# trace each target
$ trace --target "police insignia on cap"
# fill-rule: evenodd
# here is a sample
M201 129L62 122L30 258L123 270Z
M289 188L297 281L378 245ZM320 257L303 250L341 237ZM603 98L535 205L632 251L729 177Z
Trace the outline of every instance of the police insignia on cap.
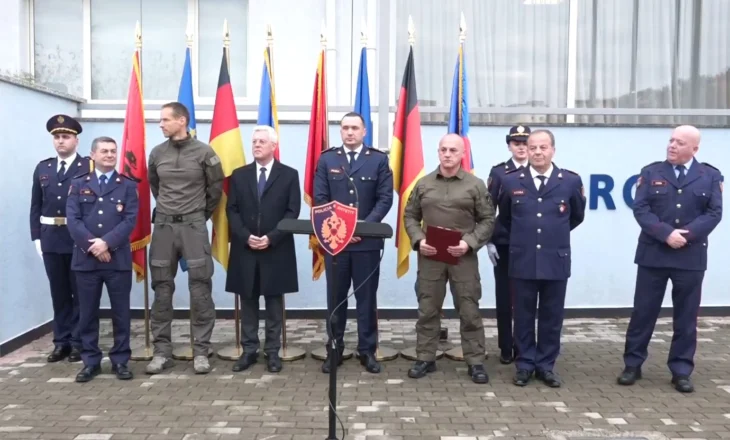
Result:
M57 122L60 124L62 124L64 121L65 120L63 116L59 115L57 118Z
M52 134L61 133L67 133L77 135L82 132L82 126L77 120L69 116L60 114L52 116L47 122L46 127L47 131Z
M523 126L522 127L521 125L517 127L517 132L520 133L524 133L525 130Z

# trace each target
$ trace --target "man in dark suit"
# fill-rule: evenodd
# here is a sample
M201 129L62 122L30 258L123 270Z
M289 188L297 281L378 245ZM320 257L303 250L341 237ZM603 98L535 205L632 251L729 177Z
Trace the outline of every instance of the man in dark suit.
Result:
M298 292L297 264L293 234L277 230L278 223L285 218L297 219L300 213L301 199L298 172L273 158L279 140L276 131L270 126L258 126L254 128L252 146L255 162L234 170L230 179L227 209L231 240L230 258L226 282L226 291L239 295L241 299L242 354L233 367L233 372L244 371L257 362L259 345L258 331L259 319L259 298L264 295L266 311L266 325L264 351L267 358L267 368L269 372L279 372L282 368L279 353L283 314L283 294Z
M369 222L381 222L393 205L393 178L387 155L362 143L366 133L364 120L360 114L352 112L345 115L341 121L342 147L333 147L321 153L314 180L314 206L334 201L358 207L358 220ZM384 246L381 239L354 237L343 252L338 255L337 273L333 273L331 256L325 253L325 264L327 279L328 314L347 297L351 285L356 289L355 294L357 306L358 338L357 352L361 363L369 373L379 373L382 369L375 356L377 345L377 323L376 298L379 281L380 253ZM339 352L340 364L344 348L343 339L347 315L347 304L343 304L336 312L334 335ZM329 352L321 368L324 373L329 374L331 358ZM337 290L334 294L334 303L331 288L335 276Z
M690 377L694 369L694 356L697 344L697 317L701 299L702 284L707 265L708 236L721 222L723 177L720 171L710 164L697 161L694 156L699 151L700 133L694 126L680 126L674 130L669 141L666 160L652 163L643 168L638 179L633 210L634 216L641 228L634 261L637 266L636 286L632 316L627 330L624 355L625 369L617 380L620 385L631 385L641 378L641 367L648 355L648 346L661 309L668 281L672 280L673 334L667 362L675 389L686 394L695 391Z
M552 133L547 130L534 130L528 139L529 168L512 171L504 176L500 190L499 219L510 233L509 240L509 277L515 289L515 336L517 356L515 361L516 373L512 382L518 386L526 386L533 373L549 387L561 387L561 380L553 369L560 352L560 341L563 323L565 298L568 280L571 275L571 231L584 221L586 201L581 177L572 171L554 166L555 141ZM535 329L536 314L538 322L536 336Z
M69 362L81 362L81 344L78 332L79 308L75 278L71 270L73 243L67 226L66 205L70 184L73 177L90 172L90 159L77 154L78 136L83 130L79 122L67 115L56 115L47 120L46 129L53 137L53 143L58 156L43 160L36 167L33 175L32 192L30 211L30 224L31 238L34 242L36 250L43 260L50 287L53 309L53 336L54 350L47 357L47 362L58 362L68 357Z
M498 334L498 343L500 350L500 363L509 364L514 361L513 316L513 290L510 285L508 272L509 264L509 231L498 221L495 225L494 231L490 241L487 245L488 255L494 267L496 311ZM524 168L528 165L527 140L531 130L528 126L519 125L512 127L506 137L507 146L512 155L510 159L493 166L490 172L487 185L492 199L497 204L498 197L502 178L511 171Z
M114 168L117 162L117 144L112 138L101 137L92 142L92 157L95 162L95 170L73 180L67 203L68 228L74 241L72 265L78 289L80 309L79 330L82 346L81 356L85 367L76 375L76 382L88 382L101 372L102 353L98 346L99 330L99 309L103 286L106 285L111 305L114 343L109 353L113 371L119 380L130 380L133 376L127 365L131 355L130 344L130 295L132 284L132 261L130 235L135 226L138 210L137 183L131 178L117 173Z

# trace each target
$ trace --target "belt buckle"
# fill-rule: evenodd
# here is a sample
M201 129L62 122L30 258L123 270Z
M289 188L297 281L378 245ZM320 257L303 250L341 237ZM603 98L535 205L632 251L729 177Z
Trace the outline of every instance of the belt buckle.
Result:
M55 217L53 219L54 225L59 226L65 225L65 218Z
M183 222L183 216L181 215L173 215L172 217L173 223L179 223Z

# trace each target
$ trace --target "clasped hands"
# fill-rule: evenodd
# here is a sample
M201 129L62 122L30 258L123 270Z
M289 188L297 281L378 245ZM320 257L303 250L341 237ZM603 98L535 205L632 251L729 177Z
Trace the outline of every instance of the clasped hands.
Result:
M248 244L251 249L258 250L262 250L267 249L270 243L269 239L266 235L262 237L260 237L253 235L249 235Z
M455 257L461 257L468 251L469 247L467 243L462 239L457 246L449 246L446 251L451 255ZM437 252L436 248L427 244L425 238L419 242L419 250L422 255L427 256L434 256Z
M665 241L668 245L674 249L679 249L687 244L687 239L681 234L686 234L690 231L683 229L674 229Z
M90 253L95 256L98 260L102 262L107 263L111 261L111 256L106 242L100 238L95 238L88 241L93 244L88 248L87 253Z

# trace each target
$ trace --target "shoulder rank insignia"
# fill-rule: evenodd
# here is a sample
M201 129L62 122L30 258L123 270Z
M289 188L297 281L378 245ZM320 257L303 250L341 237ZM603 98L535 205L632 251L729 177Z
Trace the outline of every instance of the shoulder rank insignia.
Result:
M338 149L339 148L334 146L332 147L331 147L327 149L322 151L322 154L325 153L334 151Z
M492 168L498 168L503 166L507 166L505 167L508 168L506 161L503 161L493 166Z
M141 182L141 179L138 179L132 176L120 173L117 175L121 176L121 177L131 181L137 183Z
M579 176L579 174L578 173L568 169L562 168L561 167L561 171L564 171L570 173L574 175ZM559 175L558 177L560 177Z
M518 168L514 168L516 169L507 170L505 173L505 175L511 174L519 170Z
M719 172L720 170L714 166L706 162L703 162L702 164L711 168Z

